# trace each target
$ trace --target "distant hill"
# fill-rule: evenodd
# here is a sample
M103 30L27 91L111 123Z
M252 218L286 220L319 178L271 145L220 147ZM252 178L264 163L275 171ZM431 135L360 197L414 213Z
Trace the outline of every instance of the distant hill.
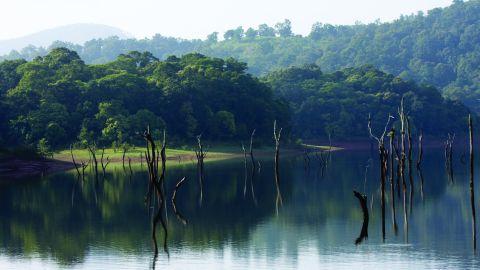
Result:
M120 29L106 25L94 24L71 24L50 29L14 39L4 40L0 40L0 54L6 54L13 50L17 50L19 51L30 45L37 47L49 47L53 42L58 41L66 42L81 45L87 41L92 39L105 38L115 36L119 37L121 39L131 38L132 36Z

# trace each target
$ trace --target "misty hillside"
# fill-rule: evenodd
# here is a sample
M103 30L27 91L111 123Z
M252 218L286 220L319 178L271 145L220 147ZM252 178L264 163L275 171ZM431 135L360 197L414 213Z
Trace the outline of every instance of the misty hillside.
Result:
M4 40L0 40L0 54L6 54L13 50L17 50L19 51L30 45L37 47L47 47L57 40L60 41L76 44L82 44L87 41L92 39L105 38L116 36L123 39L133 37L120 29L106 25L94 24L72 24L41 31L36 33L13 39Z

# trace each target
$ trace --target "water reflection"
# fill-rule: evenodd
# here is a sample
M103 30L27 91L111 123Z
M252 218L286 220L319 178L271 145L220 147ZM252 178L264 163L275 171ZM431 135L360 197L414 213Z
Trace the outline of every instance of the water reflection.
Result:
M322 177L306 175L303 157L282 159L280 169L283 206L277 216L275 203L277 199L273 161L262 159L262 169L249 184L254 187L256 201L244 198L245 174L243 159L220 163L205 163L205 173L208 177L204 184L202 208L198 201L198 185L197 178L196 165L179 165L169 168L165 185L169 195L182 176L187 179L178 192L175 206L188 220L187 227L174 217L167 222L170 259L161 253L153 264L151 237L151 216L144 203L148 176L133 166L132 180L122 169L108 168L105 179L96 182L93 174L86 173L85 180L79 179L75 171L52 175L44 179L31 179L0 185L0 268L21 269L33 264L35 268L123 268L172 267L184 269L199 268L221 269L230 268L282 269L301 268L306 269L328 267L350 269L358 263L367 268L380 268L391 267L400 269L417 268L480 268L480 263L471 250L471 226L466 165L456 164L456 181L452 185L442 169L444 155L440 149L436 155L426 150L422 168L425 182L423 186L424 200L419 199L421 185L417 183L409 222L409 244L404 241L405 233L401 232L396 236L392 227L387 227L385 244L382 243L378 169L369 169L365 174L365 161L371 157L368 152L337 152ZM351 189L362 190L372 204L367 237L359 247L351 242L358 237L362 215ZM319 163L311 162L311 170L319 170ZM175 215L173 208L169 207L170 214ZM378 160L374 160L370 166L374 167ZM404 226L400 218L397 225ZM395 197L398 204L403 199ZM420 177L415 177L415 181L421 182Z

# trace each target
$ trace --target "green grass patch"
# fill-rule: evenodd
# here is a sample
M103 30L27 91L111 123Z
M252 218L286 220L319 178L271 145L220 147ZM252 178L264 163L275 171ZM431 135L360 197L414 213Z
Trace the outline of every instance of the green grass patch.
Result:
M177 149L167 148L166 153L167 159L170 159L179 157L184 160L186 159L190 160L192 156L195 157L195 152L192 150ZM126 151L125 156L126 163L130 157L134 163L139 162L140 156L144 156L146 149L145 147L136 147L130 149ZM210 149L207 153L207 158L220 158L230 156L234 154L233 149L223 148L217 148L212 151ZM104 154L105 160L108 156L112 163L117 162L121 162L123 155L123 150L121 149L106 148ZM90 159L90 152L86 149L73 149L73 155L77 161ZM59 151L54 154L54 159L66 161L71 161L71 154L69 149ZM102 153L102 149L97 149L96 151L97 159L100 159Z

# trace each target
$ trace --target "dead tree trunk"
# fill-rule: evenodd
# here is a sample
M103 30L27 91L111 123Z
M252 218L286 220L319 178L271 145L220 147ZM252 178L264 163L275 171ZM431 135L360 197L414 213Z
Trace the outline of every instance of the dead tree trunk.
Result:
M309 152L307 148L305 148L304 151L304 156L303 154L304 162L304 169L307 174L310 170L310 159Z
M250 141L250 146L249 150L250 156L252 167L252 171L256 170L255 169L255 165L256 167L253 151L253 140L256 130L257 129L254 129L251 134Z
M128 163L130 175L131 177L133 174L133 173L131 165L131 159L132 158L128 157Z
M95 143L92 145L88 145L88 149L91 155L94 167L95 178L98 179L98 161L96 155L96 147Z
M448 136L446 141L445 142L445 147L444 151L445 159L445 166L447 177L448 177L450 182L454 182L453 165L453 144L455 136L454 132L453 134L448 133Z
M408 162L409 180L410 188L409 186L410 191L409 196L409 210L411 216L412 214L413 209L414 189L413 171L412 168L413 160L412 155L413 152L412 141L411 129L410 120L408 116L406 118L407 131L408 149Z
M280 147L280 143L282 128L280 128L277 132L277 130L276 119L274 122L274 127L273 132L275 143L275 160L274 158L275 164L275 180L277 193L276 202L276 211L278 215L278 204L282 205L283 204L282 199L280 188L280 182L279 167L279 163L280 151L279 153Z
M143 135L144 139L146 140L147 146L147 152L146 159L148 167L149 177L149 194L146 195L151 197L151 192L150 187L154 188L160 201L160 204L154 217L152 227L152 237L154 244L155 255L159 254L158 253L158 248L156 236L156 227L159 221L161 222L164 233L164 250L168 255L167 241L168 233L164 215L166 215L166 211L165 192L164 188L165 174L165 169L166 159L165 152L166 144L165 131L164 134L163 143L161 153L162 168L162 172L159 177L158 170L158 151L155 144L154 140L150 132L150 128L148 126Z
M368 238L368 234L369 214L367 204L367 196L360 193L354 190L353 192L355 197L359 200L360 205L362 209L363 215L363 222L361 230L359 237L355 240L355 244L357 245L361 243L364 239Z
M199 202L202 203L203 199L203 192L204 172L204 159L206 156L201 140L201 135L197 135L197 142L198 148L195 152L197 160L197 169L199 182L200 190Z
M105 178L106 170L107 167L110 162L109 157L106 157L106 161L104 164L104 156L105 148L102 148L101 161L102 172L103 178Z
M476 217L475 204L474 183L474 159L473 138L473 123L471 115L469 115L469 120L468 118L469 126L469 141L470 153L469 151L470 157L470 181L469 185L470 189L470 200L472 212L472 229L473 245L473 249L476 250Z
M124 172L125 170L125 157L127 149L126 145L124 144L123 143L122 149L123 153L122 151L122 165Z
M403 204L404 220L404 232L406 240L408 241L408 220L407 213L406 196L406 192L405 169L406 157L405 134L406 116L404 112L403 99L403 97L398 112L400 118L401 130L401 140L400 167L400 171L402 183Z
M184 176L176 185L171 199L173 210L177 218L183 225L187 225L187 221L181 214L178 210L176 206L176 196L177 192L180 187L184 182L186 178Z
M254 185L256 170L256 165L254 156L253 151L253 141L256 130L257 129L253 129L250 139L250 146L249 151L252 169L251 167L251 170L250 185L252 197L253 200L255 205L257 205L257 202L254 189ZM258 160L258 167L260 171L260 164Z
M81 173L80 175L80 172L79 168L75 160L73 153L72 145L70 145L70 150L72 161L74 165L77 172L77 176L80 177Z
M423 186L424 182L423 175L421 168L421 165L423 157L423 130L420 130L420 133L418 141L418 156L416 164L417 172L419 176L420 180L420 189L422 201L424 200L424 190Z
M82 174L82 180L84 180L85 174L85 170L88 166L89 165L89 161L86 162L82 161L81 160Z
M243 143L242 144L242 149L244 157L244 188L243 193L244 197L246 197L247 183L247 155L246 150Z
M387 166L386 166L388 158L387 152L384 145L384 138L387 132L388 127L390 122L390 118L394 118L389 114L388 119L382 134L378 137L372 134L371 118L369 114L368 123L368 130L371 138L376 140L378 144L378 149L380 165L380 175L381 197L381 203L382 225L382 239L385 240L385 186L387 170Z
M395 130L396 129L392 128L389 135L390 139L389 143L390 159L390 193L392 215L392 219L393 227L395 234L397 234L398 228L396 219L395 198L395 194L394 173L394 151L396 151L393 144L395 136Z
M423 156L423 130L420 130L420 133L418 141L418 156L416 164L417 168L417 169L421 169L420 168L422 162Z

